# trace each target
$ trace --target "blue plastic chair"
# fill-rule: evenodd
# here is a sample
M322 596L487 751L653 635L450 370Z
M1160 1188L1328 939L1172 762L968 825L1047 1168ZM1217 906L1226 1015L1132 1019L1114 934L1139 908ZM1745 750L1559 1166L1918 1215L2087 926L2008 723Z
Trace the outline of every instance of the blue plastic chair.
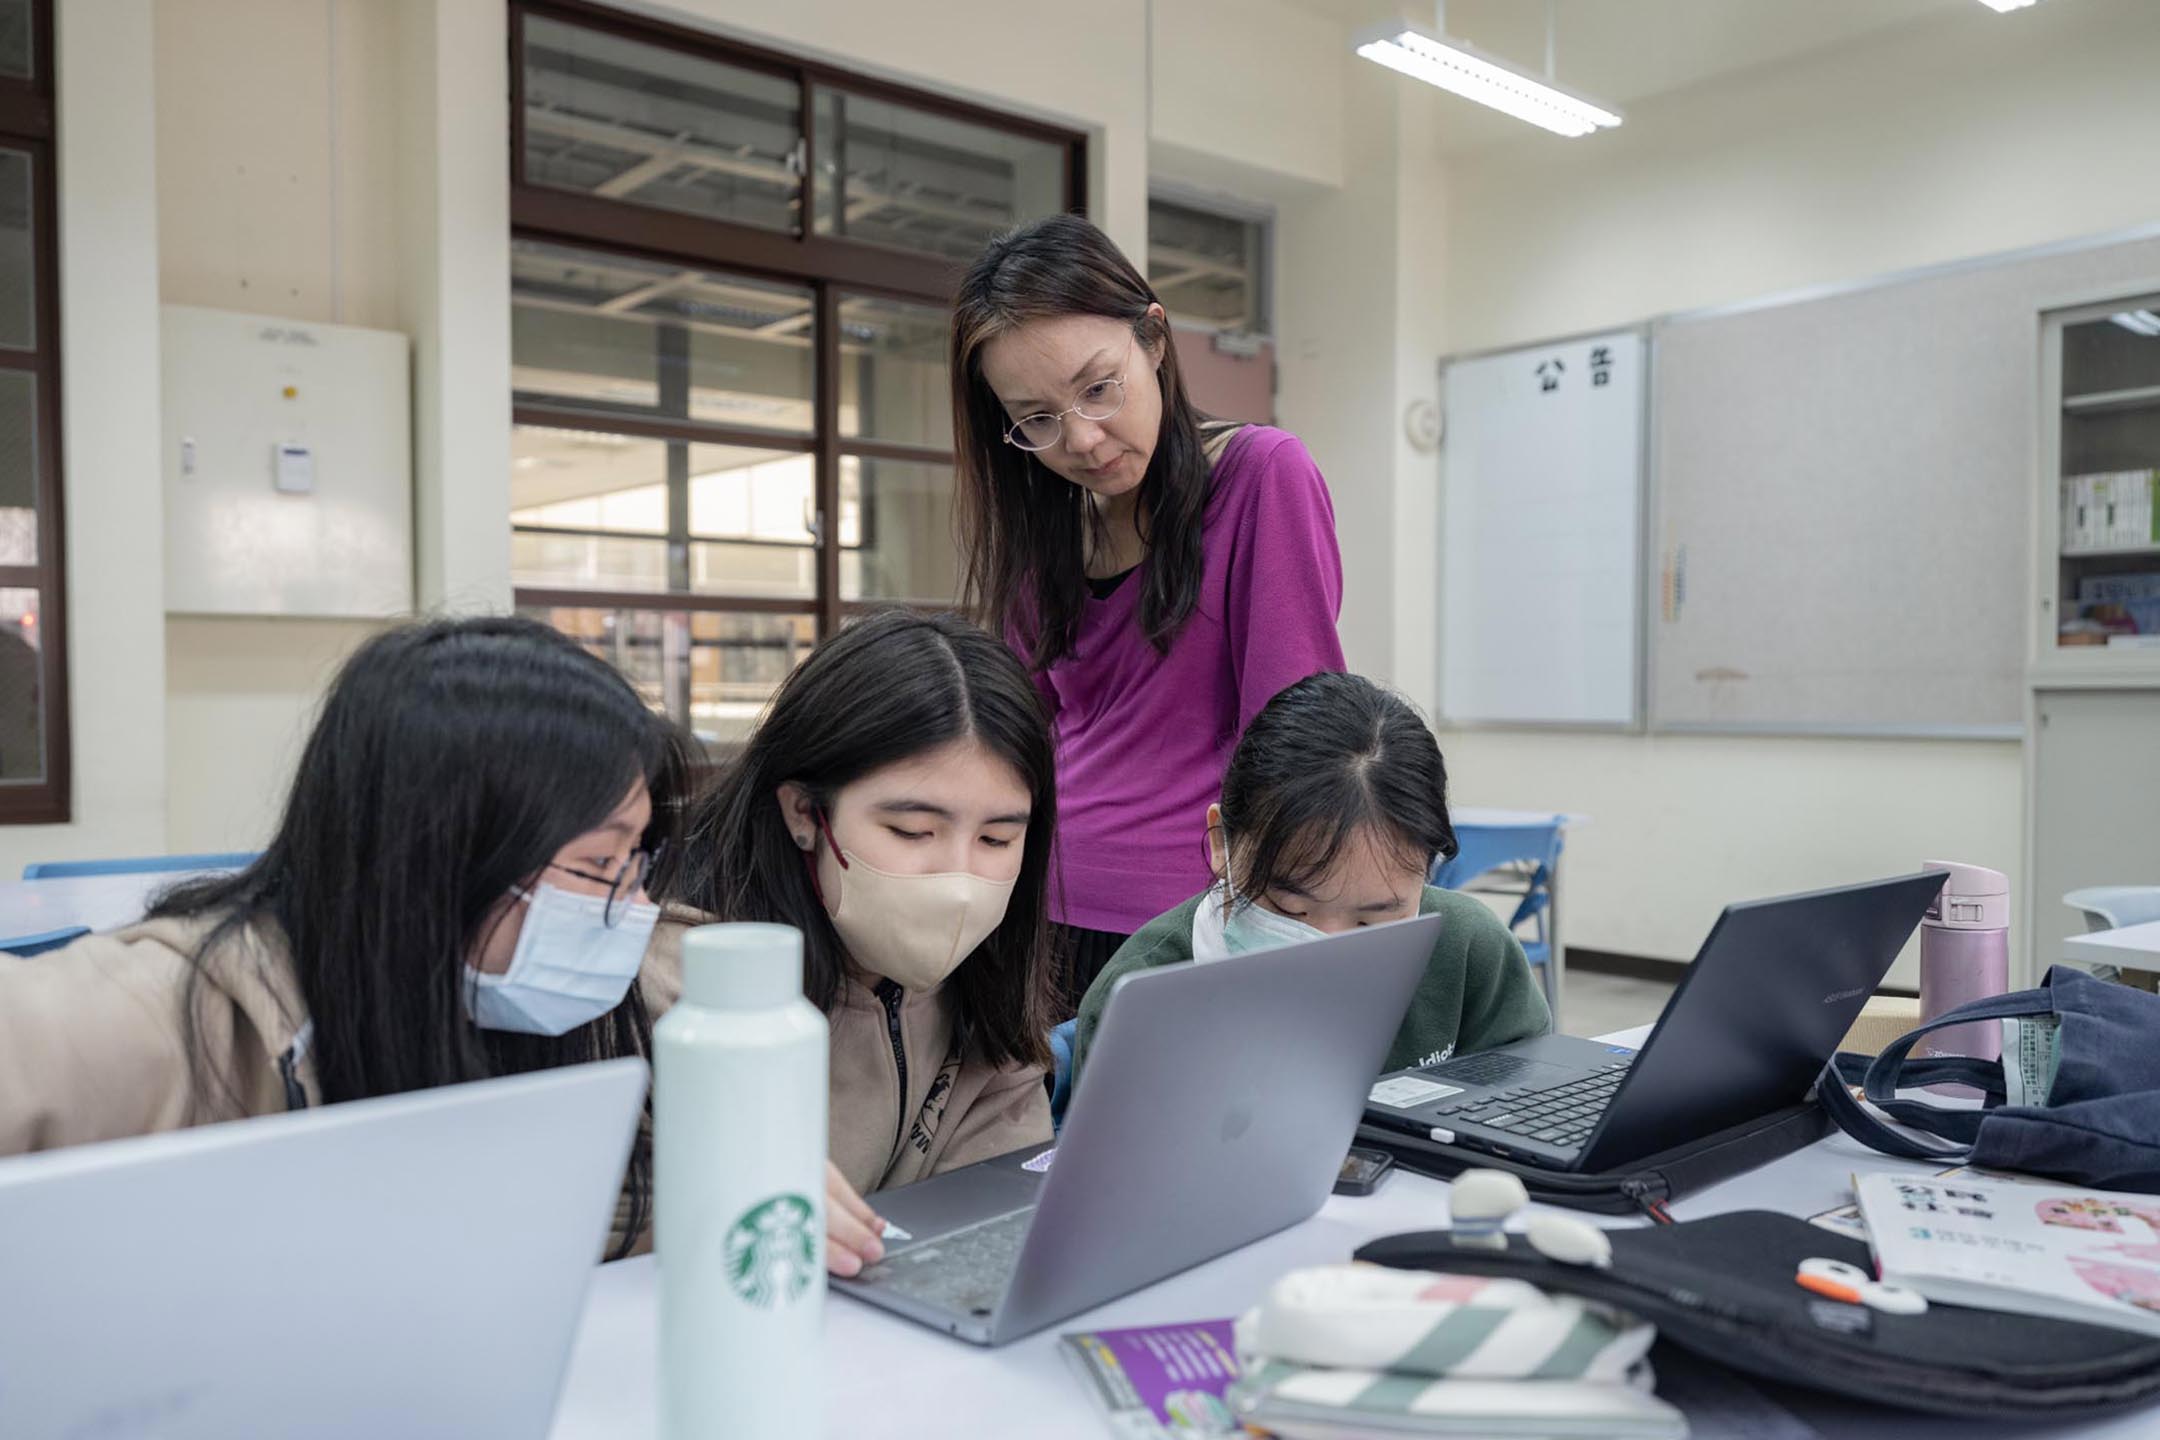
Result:
M1542 981L1548 1002L1557 1022L1564 960L1558 942L1552 882L1564 843L1564 817L1556 815L1546 821L1518 824L1456 823L1455 832L1459 848L1456 857L1436 863L1430 882L1441 889L1470 890L1481 878L1503 871L1509 878L1508 884L1477 888L1499 889L1512 894L1520 884L1520 902L1507 923L1512 932L1531 926L1529 934L1518 934L1523 950Z
M22 878L26 881L73 877L239 869L253 863L260 855L254 851L217 854L176 855L102 860L34 862L25 866Z
M1051 1105L1054 1133L1061 1129L1065 1112L1071 1096L1073 1067L1073 1043L1076 1032L1077 1018L1054 1027L1050 1033L1049 1042L1054 1059L1051 1095Z
M0 952L26 958L60 948L91 932L87 926L73 926L54 930L0 940Z

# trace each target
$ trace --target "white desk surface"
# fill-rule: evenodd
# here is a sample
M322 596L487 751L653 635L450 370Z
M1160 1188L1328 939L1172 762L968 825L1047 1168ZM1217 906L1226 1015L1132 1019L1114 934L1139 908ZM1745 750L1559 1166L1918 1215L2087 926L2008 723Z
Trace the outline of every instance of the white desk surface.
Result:
M204 872L169 871L165 872L65 877L0 883L0 938L30 936L81 925L96 931L115 929L140 919L152 897L165 888Z
M1059 1336L1068 1331L1162 1324L1232 1316L1253 1304L1269 1283L1296 1267L1343 1261L1369 1239L1448 1224L1448 1186L1399 1170L1372 1197L1332 1197L1306 1222L1004 1347L981 1349L829 1291L825 1307L827 1436L840 1440L886 1437L1027 1435L1032 1440L1104 1440L1108 1424L1057 1352ZM565 1380L552 1440L615 1440L656 1435L656 1263L650 1256L597 1267ZM1743 1209L1770 1209L1805 1217L1848 1203L1849 1175L1856 1169L1934 1173L1940 1166L1895 1161L1835 1135L1807 1149L1671 1206L1678 1220ZM1781 1397L1828 1440L1875 1436L1905 1440L1978 1440L1982 1437L2151 1437L2160 1423L2152 1410L2082 1424L1978 1423L1860 1406L1786 1391ZM1713 1428L1697 1423L1694 1440L1766 1440L1777 1432ZM1608 1228L1644 1223L1617 1217L1585 1216ZM1606 1038L1638 1044L1648 1026Z
M2144 923L2067 937L2060 943L2065 958L2082 962L2125 966L2135 969L2160 969L2160 921L2149 921Z

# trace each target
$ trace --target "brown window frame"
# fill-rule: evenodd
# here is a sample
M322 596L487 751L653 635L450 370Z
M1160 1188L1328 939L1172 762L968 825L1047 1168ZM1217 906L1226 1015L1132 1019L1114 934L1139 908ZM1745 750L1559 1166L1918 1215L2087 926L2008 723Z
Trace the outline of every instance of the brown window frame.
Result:
M39 781L0 783L0 824L66 823L72 819L71 723L68 685L62 447L54 25L52 0L31 0L33 78L0 77L0 145L31 155L36 343L31 351L0 350L0 367L32 374L37 381L36 448L37 563L30 565L0 565L0 587L38 591L39 677L44 773Z
M514 397L513 422L679 441L711 440L803 451L815 456L813 503L819 516L814 595L804 598L520 585L513 591L517 607L619 609L667 613L709 611L813 616L818 641L833 635L850 617L892 606L948 608L952 600L841 599L840 470L845 457L954 466L957 454L950 448L841 437L839 305L857 297L948 307L962 273L961 262L816 232L814 179L805 179L797 229L788 233L532 184L525 179L525 21L536 18L577 26L792 80L800 88L803 153L817 154L818 86L1052 143L1063 152L1065 209L1085 212L1088 141L1079 132L583 0L508 0L511 87L510 204L512 239L555 244L808 287L813 294L815 347L810 434L790 437L643 414L612 419L601 407L561 403L523 394Z

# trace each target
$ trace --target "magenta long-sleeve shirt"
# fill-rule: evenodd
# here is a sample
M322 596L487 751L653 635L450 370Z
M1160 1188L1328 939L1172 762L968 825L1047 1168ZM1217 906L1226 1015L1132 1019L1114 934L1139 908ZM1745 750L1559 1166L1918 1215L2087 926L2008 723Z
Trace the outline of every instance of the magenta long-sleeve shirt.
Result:
M1071 926L1129 934L1212 884L1205 849L1205 810L1218 800L1224 771L1243 729L1276 692L1313 673L1344 668L1336 626L1342 600L1342 571L1327 485L1301 441L1285 431L1255 425L1239 432L1217 464L1203 525L1202 578L1197 607L1164 655L1156 650L1139 628L1139 575L1085 607L1074 653L1035 678L1054 714L1058 770L1058 862L1053 871L1052 917Z

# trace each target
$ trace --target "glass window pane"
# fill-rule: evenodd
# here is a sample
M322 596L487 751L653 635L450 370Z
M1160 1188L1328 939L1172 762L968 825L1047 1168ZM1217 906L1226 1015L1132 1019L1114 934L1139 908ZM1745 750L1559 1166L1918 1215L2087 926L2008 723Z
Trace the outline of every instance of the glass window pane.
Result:
M36 313L34 213L32 157L25 151L0 148L0 345L15 349L34 349L37 343Z
M735 744L746 740L775 689L809 653L816 643L816 623L811 615L778 615L723 612L693 612L690 617L689 727L706 744Z
M2160 386L2160 295L2128 301L2110 318L2068 325L2063 328L2063 393L2066 400Z
M551 624L624 673L648 704L684 724L707 745L737 744L747 737L771 694L816 643L813 616L525 606L519 612Z
M690 548L690 589L700 594L782 599L812 599L816 593L816 554L814 546L693 541Z
M843 298L839 307L841 358L840 426L843 437L952 448L952 402L947 375L948 313L942 308L868 297Z
M26 371L0 370L0 564L37 564L37 488L36 377Z
M668 531L668 442L606 433L538 426L514 426L512 433L511 519L514 526L603 531L664 536Z
M589 608L519 606L519 613L553 626L623 673L647 704L657 710L664 710L661 647L661 614L654 611Z
M549 19L531 17L524 20L525 178L531 183L779 231L800 230L799 144L802 128L800 89L793 80Z
M690 480L690 588L697 593L808 599L816 594L816 555L811 525L815 516L815 460L811 455L700 445L694 452L695 471Z
M940 602L955 599L958 589L958 558L951 521L952 473L950 467L848 456L840 459L842 599L900 599Z
M666 541L515 531L512 537L513 582L521 586L666 592L669 588Z
M0 76L22 79L35 79L35 40L33 0L0 0Z
M519 239L512 246L513 386L520 400L800 434L812 430L815 309L811 290Z
M40 628L41 601L37 589L0 589L0 782L40 782L45 776Z
M1212 329L1264 334L1268 329L1263 282L1265 226L1259 222L1217 214L1162 199L1149 200L1148 273L1150 283L1173 318Z
M813 542L815 463L812 455L700 444L692 448L689 529L693 536L805 545Z
M1066 209L1065 149L1057 144L821 86L816 93L815 228L818 233L960 259L972 259L989 239L1015 224Z
M809 453L656 439L525 424L513 428L512 515L516 582L526 586L640 589L807 599L815 596L816 568L813 534L815 460ZM692 537L685 573L670 572L667 537L685 532Z

